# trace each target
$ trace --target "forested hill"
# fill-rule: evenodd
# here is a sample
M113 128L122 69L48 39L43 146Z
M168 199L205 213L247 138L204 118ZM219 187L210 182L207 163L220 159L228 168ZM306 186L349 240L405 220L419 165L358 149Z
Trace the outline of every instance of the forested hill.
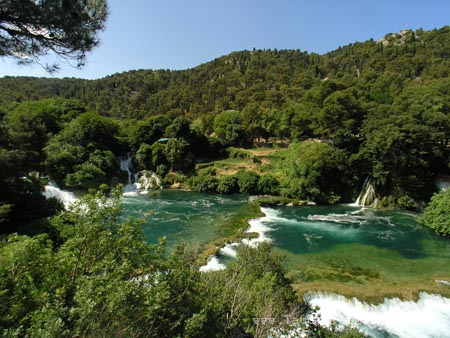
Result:
M325 79L336 81L340 87L357 89L363 101L376 104L391 104L397 96L411 88L430 86L448 87L448 78L450 67L450 26L430 31L416 30L404 30L395 34L387 34L384 39L351 44L324 55L313 54L296 50L259 50L235 52L191 69L180 71L158 70L139 70L116 74L97 80L15 77L0 78L0 107L15 101L35 100L43 98L58 97L79 99L92 110L96 110L102 114L120 118L141 118L152 115L163 114L173 117L183 115L192 120L203 114L218 113L227 110L242 110L249 107L262 111L285 109L308 98L308 92L320 87Z

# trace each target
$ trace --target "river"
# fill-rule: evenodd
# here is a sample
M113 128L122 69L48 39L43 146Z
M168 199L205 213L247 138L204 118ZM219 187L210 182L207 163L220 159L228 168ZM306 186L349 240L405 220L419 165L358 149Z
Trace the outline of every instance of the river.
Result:
M320 320L324 325L335 321L356 326L371 337L450 337L450 241L439 237L419 224L417 214L397 211L381 211L349 205L332 206L266 207L260 209L266 215L250 221L248 230L259 234L252 239L226 245L213 256L203 271L225 268L226 262L236 257L236 246L240 244L255 245L262 241L271 241L276 249L285 255L285 264L296 291L313 304L320 307ZM143 195L137 193L123 197L124 216L146 217L146 224L142 227L149 243L156 243L159 237L166 237L169 250L179 243L204 244L232 235L232 230L225 226L236 215L244 215L250 199L245 196L231 196L181 191L160 190Z

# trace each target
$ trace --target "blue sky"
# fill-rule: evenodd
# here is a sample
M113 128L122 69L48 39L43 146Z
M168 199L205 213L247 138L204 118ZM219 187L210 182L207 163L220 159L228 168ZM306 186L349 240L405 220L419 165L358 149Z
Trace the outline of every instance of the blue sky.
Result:
M298 49L322 54L352 42L381 38L387 33L397 32L404 28L416 29L421 28L428 30L450 24L450 0L302 0L150 0L109 0L110 14L105 31L100 33L101 45L88 55L87 65L82 71L63 65L56 77L99 78L119 72L136 69L182 69L191 68L236 50L267 49ZM11 75L50 76L39 66L18 66L9 59L0 59L0 76Z

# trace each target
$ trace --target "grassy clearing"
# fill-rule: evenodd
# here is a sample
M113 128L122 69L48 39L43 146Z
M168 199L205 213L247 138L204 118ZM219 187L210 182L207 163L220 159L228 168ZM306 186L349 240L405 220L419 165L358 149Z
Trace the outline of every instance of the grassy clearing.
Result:
M224 176L233 175L242 170L249 171L254 171L260 175L267 174L269 173L280 179L282 175L280 163L280 158L286 150L286 148L275 148L270 147L266 148L257 148L251 149L237 148L233 148L233 156L225 159L211 162L197 164L196 169L197 173L200 174L204 171L214 169L217 176Z

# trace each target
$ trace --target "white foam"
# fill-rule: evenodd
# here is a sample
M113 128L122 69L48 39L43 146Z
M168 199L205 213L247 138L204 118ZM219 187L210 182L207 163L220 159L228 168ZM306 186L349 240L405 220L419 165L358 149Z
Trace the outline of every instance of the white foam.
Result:
M208 259L208 260L206 265L200 267L199 271L201 272L216 271L223 270L227 267L224 264L220 263L219 259L214 255Z
M47 198L55 198L62 202L66 208L71 204L76 201L77 201L77 199L73 192L68 191L64 190L61 190L54 181L50 181L49 184L46 185L44 189L43 195Z
M272 222L280 219L276 210L268 208L261 207L261 211L265 214L265 216L257 219L251 220L249 222L250 227L245 231L248 233L256 233L258 237L250 239L242 239L242 243L251 247L256 247L260 244L264 242L272 242L271 238L267 236L267 232L275 230L264 224L267 222Z
M349 214L342 214L330 213L332 214L322 215L309 215L307 218L308 220L315 221L331 222L349 224L349 223L354 224L362 224L367 223L367 219L364 218L366 217L357 216L353 213Z
M239 245L239 243L235 243L237 242L234 243L226 244L225 247L221 248L219 251L220 254L226 256L234 258L237 258L237 248Z
M442 284L450 286L450 281L444 280L436 280L436 282Z
M242 239L242 244L252 247L256 247L260 244L264 242L272 242L271 238L267 236L267 232L275 230L265 225L265 222L272 222L276 220L282 220L282 218L278 217L278 211L273 209L261 207L261 211L266 215L260 218L254 219L249 221L249 228L245 231L248 233L256 233L258 237L250 239ZM226 268L226 265L220 262L219 258L213 254L209 259L206 265L202 266L199 270L203 272L208 271L222 270ZM220 249L219 253L233 258L237 258L237 251L236 249L239 244L237 243L231 243Z
M426 293L420 293L418 302L408 301L403 301L397 298L385 299L384 302L378 305L374 305L362 302L355 298L349 299L339 295L323 293L309 293L304 297L314 306L320 306L320 315L319 322L323 325L330 325L332 321L336 321L344 325L351 325L361 330L366 334L372 337L386 337L386 332L390 335L408 338L420 338L431 337L450 338L450 299L437 295L430 295Z

